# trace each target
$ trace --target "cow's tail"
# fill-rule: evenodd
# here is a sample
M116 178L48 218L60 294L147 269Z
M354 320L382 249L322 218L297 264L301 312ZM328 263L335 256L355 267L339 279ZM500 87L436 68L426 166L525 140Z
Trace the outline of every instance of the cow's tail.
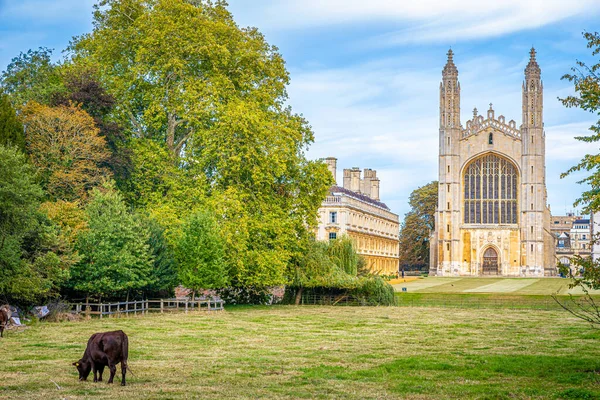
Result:
M123 338L122 345L122 363L124 368L128 369L128 338L126 334L125 333Z

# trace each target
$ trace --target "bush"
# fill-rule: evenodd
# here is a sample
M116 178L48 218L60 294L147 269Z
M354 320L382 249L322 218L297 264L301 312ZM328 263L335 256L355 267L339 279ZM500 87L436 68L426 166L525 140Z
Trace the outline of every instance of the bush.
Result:
M250 286L246 287L229 287L216 290L220 297L224 300L226 304L256 304L260 305L271 304L272 296L270 288L266 287L255 287Z
M359 300L361 304L370 305L382 305L386 306L395 305L394 288L382 278L378 276L367 277L359 278L356 287L350 290L350 294Z

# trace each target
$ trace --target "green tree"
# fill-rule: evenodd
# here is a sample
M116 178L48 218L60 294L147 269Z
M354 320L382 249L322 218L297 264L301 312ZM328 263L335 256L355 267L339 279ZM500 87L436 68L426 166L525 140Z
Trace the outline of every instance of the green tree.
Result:
M165 236L165 229L158 222L151 218L144 218L143 223L147 228L149 233L148 244L153 261L150 275L149 284L143 289L151 294L172 293L174 288L179 284L177 265L174 252L171 245L168 242Z
M286 106L289 77L282 58L275 47L268 44L256 28L239 28L223 2L172 0L104 0L98 3L94 17L94 31L75 40L72 49L75 64L97 65L99 79L118 103L114 114L136 139L134 145L134 166L129 197L134 202L147 195L149 214L168 229L166 233L171 243L177 233L171 231L193 210L205 208L213 210L225 242L227 263L232 287L264 287L286 283L286 265L299 248L298 243L316 223L317 210L331 183L325 164L306 160L305 151L314 138L307 122ZM173 163L171 167L166 166L166 159Z
M8 96L0 90L0 145L7 146L16 146L20 151L25 151L25 146L24 127L11 104Z
M53 97L64 90L64 87L59 66L53 63L51 59L52 55L52 50L47 48L40 48L37 50L30 50L26 53L21 53L18 57L14 58L0 77L0 85L9 96L13 104L17 108L21 108L30 101L35 101L42 104L49 105Z
M101 190L94 188L89 202L85 208L88 229L78 234L76 246L81 258L80 262L72 268L72 277L71 284L74 289L89 296L119 296L132 291L139 291L152 284L152 272L153 260L149 244L149 233L139 217L129 212L121 196L111 184L105 184Z
M419 188L412 192L409 199L410 211L406 214L400 230L400 261L402 265L428 265L429 261L430 235L435 227L435 211L437 207L438 197L438 182L434 181Z
M356 264L358 263L359 257L350 239L351 238L343 237L331 242L317 241L312 238L308 241L306 249L302 255L295 261L295 257L290 264L290 272L289 285L296 289L295 296L295 305L300 304L301 298L305 288L332 287L340 288L345 287L356 277Z
M5 300L21 303L28 303L57 294L60 283L68 277L70 262L70 249L67 243L59 241L57 229L39 209L43 191L35 181L33 170L25 161L25 156L14 148L8 148L0 145L0 292Z
M191 215L183 225L181 238L177 241L176 252L178 263L180 281L184 286L195 290L206 289L217 289L225 287L228 283L223 241L217 229L215 221L208 213L199 212Z
M330 258L339 269L351 276L357 276L360 257L357 252L354 243L350 237L344 235L336 240L330 242L328 252Z
M235 23L224 2L172 0L102 0L96 6L93 32L77 38L72 46L76 62L85 62L98 66L101 78L118 101L121 120L128 123L138 137L153 137L162 141L172 153L178 155L192 136L204 134L217 120L222 107L233 97L255 98L263 104L274 104L279 101L288 80L283 61L275 48L267 44L261 34L254 28L240 29Z
M587 46L592 52L595 62L592 66L582 61L576 61L576 66L572 68L572 72L563 76L563 80L568 80L574 84L575 94L560 100L567 108L575 107L592 113L600 117L600 59L600 34L596 32L592 33L587 32L582 35L588 41ZM581 275L573 276L570 268L560 265L560 272L572 278L571 287L580 287L586 295L580 298L570 297L569 301L564 301L555 296L555 300L574 315L596 325L600 325L600 309L594 297L589 294L591 289L600 289L600 262L589 257L582 257L576 256L572 261L575 270L583 271ZM586 171L589 175L579 182L587 184L589 189L584 191L579 199L575 202L574 206L583 205L585 214L600 211L600 154L587 154L579 163L560 176L563 178L577 171ZM591 135L578 137L575 139L588 143L596 143L600 141L600 119L590 127ZM600 241L600 236L596 235L591 239L595 242Z
M561 78L573 83L576 94L560 100L567 107L579 108L592 113L600 117L600 59L595 64L591 66L582 61L577 61L570 74L566 74ZM575 206L584 205L583 212L587 213L600 210L600 154L587 154L578 164L561 175L562 179L576 171L586 171L590 174L579 182L589 185L589 189L583 192L582 196L575 202ZM592 56L600 56L600 33L584 33L584 37L588 42L587 47L592 49ZM600 119L589 128L591 135L576 137L576 139L587 143L594 143L600 141Z

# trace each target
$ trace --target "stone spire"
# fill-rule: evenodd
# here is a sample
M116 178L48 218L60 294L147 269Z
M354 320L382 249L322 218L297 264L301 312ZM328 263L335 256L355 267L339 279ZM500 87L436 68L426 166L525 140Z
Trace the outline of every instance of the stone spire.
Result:
M532 47L530 51L530 59L528 64L525 70L525 73L526 77L539 77L541 74L541 70L536 60L536 52L534 48Z
M447 62L443 70L443 77L457 77L458 75L458 70L453 60L453 52L450 48L447 54L448 57Z

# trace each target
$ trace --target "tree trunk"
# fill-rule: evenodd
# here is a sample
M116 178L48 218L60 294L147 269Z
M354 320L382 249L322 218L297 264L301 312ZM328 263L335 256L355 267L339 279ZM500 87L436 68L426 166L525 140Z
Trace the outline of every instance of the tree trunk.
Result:
M167 118L167 132L166 141L167 147L169 151L174 152L175 148L175 131L177 124L175 115L168 113Z
M295 300L295 305L299 305L301 301L303 290L304 289L303 287L299 287L297 290Z

